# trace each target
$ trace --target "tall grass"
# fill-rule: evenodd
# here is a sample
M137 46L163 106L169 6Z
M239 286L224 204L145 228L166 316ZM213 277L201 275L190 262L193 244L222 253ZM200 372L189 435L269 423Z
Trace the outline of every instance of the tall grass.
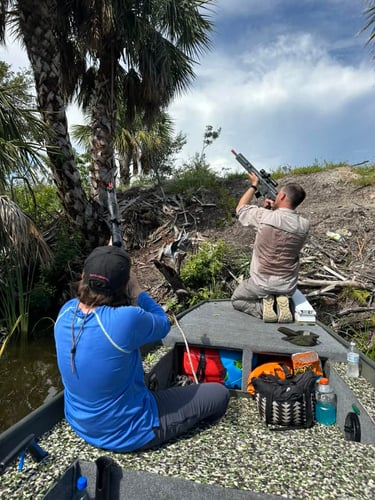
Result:
M5 346L11 338L24 342L27 340L29 329L29 320L30 298L33 285L37 259L29 259L29 265L25 268L21 262L17 253L14 249L9 248L7 254L3 256L1 268L0 304L1 320L1 325L7 333L6 338L1 347L0 355L4 352Z

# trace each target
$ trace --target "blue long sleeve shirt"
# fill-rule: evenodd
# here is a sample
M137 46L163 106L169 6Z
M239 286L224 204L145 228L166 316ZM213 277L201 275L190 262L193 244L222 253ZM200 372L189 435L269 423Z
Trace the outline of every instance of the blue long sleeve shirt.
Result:
M64 386L65 406L65 415L67 420L78 435L94 446L118 452L126 452L134 450L148 443L154 436L153 428L159 426L158 409L154 398L144 383L144 372L139 348L143 345L164 338L170 330L170 323L164 311L146 292L139 293L137 306L115 307L101 306L86 315L78 308L78 299L72 299L61 308L55 326L55 339L58 365ZM73 370L71 357L72 341L72 321L76 343L76 350ZM79 330L84 320L84 325L79 335Z

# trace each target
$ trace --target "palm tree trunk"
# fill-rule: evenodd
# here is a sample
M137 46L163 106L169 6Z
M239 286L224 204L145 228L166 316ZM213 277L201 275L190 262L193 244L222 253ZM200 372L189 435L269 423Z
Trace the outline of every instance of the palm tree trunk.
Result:
M130 172L130 156L125 153L118 153L119 171L119 173L120 181L123 186L129 186L131 177Z
M92 181L94 198L101 203L105 196L104 190L108 183L112 182L116 173L116 168L114 158L114 138L115 120L114 97L114 73L115 61L111 60L110 52L103 51L105 55L100 58L100 63L95 84L94 100L92 108L92 143L91 147L92 165Z
M89 204L84 192L76 165L74 154L69 135L66 113L66 103L62 94L61 75L60 51L54 28L54 17L57 11L55 0L22 0L18 2L20 19L20 26L24 42L34 75L38 102L43 119L51 128L53 132L53 138L47 144L47 151L54 180L56 184L61 201L66 212L74 222L78 230L95 245L108 239L108 227L102 220L100 216L100 206L96 204Z

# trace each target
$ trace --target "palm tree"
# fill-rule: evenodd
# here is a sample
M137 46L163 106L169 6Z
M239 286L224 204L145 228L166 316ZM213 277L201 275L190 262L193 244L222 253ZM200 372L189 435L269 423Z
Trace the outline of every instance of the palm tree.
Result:
M212 27L206 11L213 0L98 0L94 2L89 0L64 1L50 0L0 0L0 41L4 41L6 24L10 22L19 35L26 48L34 76L39 108L43 118L53 132L53 141L48 141L46 145L54 180L57 186L62 205L81 231L96 245L100 235L107 232L107 225L103 224L100 193L113 176L114 168L113 146L116 126L116 93L121 91L129 124L137 112L142 112L146 121L150 123L155 115L168 104L174 95L187 89L194 76L193 67L195 58L209 47L208 33ZM92 134L92 173L95 201L88 202L81 184L67 127L66 106L83 81L80 103L84 106L90 106ZM91 65L86 71L87 57Z
M140 173L147 176L151 174L158 178L171 170L169 164L172 160L173 155L180 151L186 141L185 136L180 133L174 136L173 122L170 116L165 112L161 112L150 127L145 127L143 119L138 114L134 119L130 130L118 120L114 142L116 166L119 174L119 184L127 187L130 183L131 177ZM90 150L91 129L88 118L85 117L86 124L80 125L74 125L72 128L72 136L79 146L82 146L86 152Z
M173 123L170 117L167 113L162 112L159 119L153 125L150 130L141 129L136 132L137 143L140 145L140 158L138 164L140 163L143 175L150 175L156 177L159 185L162 178L171 174L173 170L172 164L174 160L174 156L179 152L186 143L186 136L180 132L175 136L173 136ZM136 169L133 172L134 176L138 173Z
M108 228L100 218L100 207L93 203L89 205L75 164L75 157L68 131L66 112L66 106L85 64L71 41L62 39L59 33L58 7L61 3L54 0L43 0L36 2L29 0L20 0L16 1L0 0L0 41L5 41L5 28L8 24L19 36L26 49L34 77L39 109L43 120L52 132L46 139L45 144L53 177L62 205L76 225L77 230L79 230L96 245L99 235L108 233Z
M92 174L94 193L100 199L99 189L106 185L113 177L115 167L114 158L114 143L116 132L116 124L119 114L116 108L119 103L125 130L132 130L132 122L136 116L141 116L148 125L165 108L176 93L186 90L194 77L193 66L195 57L209 46L208 34L211 28L211 24L205 12L212 0L163 0L159 0L118 2L103 0L96 3L96 10L87 9L87 2L80 2L83 11L78 12L77 3L72 14L72 25L77 26L78 40L84 40L93 64L83 77L83 83L79 96L79 101L83 108L91 111L92 142L91 149L93 164Z
M8 335L0 350L0 357L12 333L28 334L29 305L30 293L35 271L39 264L47 264L50 260L51 254L48 246L35 225L7 195L10 181L18 177L31 176L36 178L45 167L43 150L44 138L48 136L48 129L40 119L36 110L31 107L32 99L27 93L27 79L24 74L12 75L7 64L0 61L0 227L0 328L4 328Z
M40 119L39 114L35 108L32 97L27 92L29 80L25 72L14 75L10 72L10 66L4 62L0 61L0 187L0 194L4 192L9 183L10 176L19 176L28 175L35 178L38 170L45 170L45 162L44 139L48 133L48 129Z
M40 254L47 258L49 254L48 249L36 227L9 198L7 194L10 184L10 179L27 176L37 177L41 170L45 170L44 138L48 136L48 127L41 121L36 109L32 109L32 97L27 93L28 79L24 73L12 74L8 65L0 60L0 200L0 247L3 258L8 252L10 244L15 251L20 262L25 266L29 260L30 254L29 250L36 242L40 247Z

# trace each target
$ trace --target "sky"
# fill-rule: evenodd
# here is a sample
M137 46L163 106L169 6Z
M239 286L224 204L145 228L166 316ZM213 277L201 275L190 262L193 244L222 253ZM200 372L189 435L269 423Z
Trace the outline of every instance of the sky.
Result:
M202 56L194 68L196 77L188 92L175 98L167 110L174 121L175 131L186 134L187 143L179 157L180 162L187 161L202 150L204 132L207 125L222 129L219 138L206 149L206 159L216 172L242 171L231 152L232 148L246 157L256 168L270 171L286 166L291 168L327 162L356 164L367 160L375 164L375 150L373 146L375 123L375 47L366 44L371 31L360 32L366 23L365 9L368 3L364 0L218 0L210 13L213 24L210 50ZM11 63L15 70L28 66L26 54L13 42L8 48L0 47L0 59ZM81 115L74 105L68 109L69 126L82 122Z

